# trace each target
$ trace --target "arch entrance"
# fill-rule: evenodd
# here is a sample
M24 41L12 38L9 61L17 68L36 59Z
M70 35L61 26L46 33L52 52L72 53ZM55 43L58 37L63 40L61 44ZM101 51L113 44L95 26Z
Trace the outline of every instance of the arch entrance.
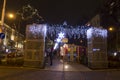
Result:
M51 45L53 46L54 50L60 49L63 48L67 48L68 51L71 50L71 54L68 54L68 56L71 56L69 60L74 61L74 57L76 56L78 62L79 61L83 58L84 61L82 62L91 68L106 68L107 66L107 44L106 40L107 36L107 31L104 29L85 26L70 26L66 24L60 25L52 25L38 24L34 24L32 25L28 25L26 31L26 42L25 48L24 65L26 66L43 67L44 67L45 55L46 57L45 50L46 46ZM48 42L51 41L53 42Z

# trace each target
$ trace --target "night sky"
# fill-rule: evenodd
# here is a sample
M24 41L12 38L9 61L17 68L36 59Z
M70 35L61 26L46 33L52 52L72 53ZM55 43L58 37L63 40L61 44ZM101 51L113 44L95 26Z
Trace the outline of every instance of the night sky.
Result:
M103 4L103 1L105 0L7 0L6 9L6 13L9 12L14 12L14 13L18 10L22 8L22 6L24 6L28 4L29 4L33 7L37 9L39 11L39 15L43 17L45 21L51 24L60 24L64 22L66 20L70 25L83 24L85 23L98 12L99 12L100 9ZM0 12L1 12L3 0L0 0Z

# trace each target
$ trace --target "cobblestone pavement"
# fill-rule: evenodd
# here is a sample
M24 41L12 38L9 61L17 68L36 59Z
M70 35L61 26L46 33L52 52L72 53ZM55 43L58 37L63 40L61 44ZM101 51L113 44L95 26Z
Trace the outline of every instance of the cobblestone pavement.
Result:
M64 61L59 59L55 59L53 60L53 64L51 67L49 61L48 62L46 65L45 70L59 71L64 71L62 70L67 71L91 71L91 69L90 69L84 65L80 64L81 63L71 62L65 62L67 61L62 62Z
M115 70L105 71L96 71L98 70L94 71L55 71L47 70L43 70L32 68L20 68L4 67L0 67L0 80L120 80L120 71Z
M54 60L52 66L50 66L48 62L48 65L47 63L45 69L34 68L24 67L20 67L0 66L0 80L120 80L120 70L114 69L110 70L112 69L102 70L92 70L85 66L80 64L74 63L63 62L65 63L62 62L64 61Z

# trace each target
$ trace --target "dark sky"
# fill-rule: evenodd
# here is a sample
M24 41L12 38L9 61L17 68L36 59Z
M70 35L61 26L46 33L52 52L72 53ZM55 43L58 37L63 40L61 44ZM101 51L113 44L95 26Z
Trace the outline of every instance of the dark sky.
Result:
M85 22L90 18L96 14L100 9L100 8L102 5L104 0L7 0L6 9L6 13L9 12L15 12L24 6L28 4L29 4L33 7L37 9L38 9L40 15L44 18L46 22L53 24L62 23L66 20L68 23L69 24L73 25L78 24L84 23ZM0 9L1 11L2 7L3 0L0 0Z

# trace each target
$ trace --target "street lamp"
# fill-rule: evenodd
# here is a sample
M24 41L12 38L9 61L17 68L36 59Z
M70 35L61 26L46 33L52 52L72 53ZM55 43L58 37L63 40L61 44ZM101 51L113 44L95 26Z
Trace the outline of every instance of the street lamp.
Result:
M15 47L19 48L18 47L18 34L19 34L16 28L16 24L14 24L15 29L17 37L16 35L16 43ZM13 13L9 13L8 12L7 17L11 19L15 19L15 15ZM11 40L14 40L14 36L15 37L12 30Z
M115 35L113 36L116 36L116 42L115 40L116 46L116 51L118 51L118 48L119 44L118 43L119 39L118 41L119 36L118 33L118 29L111 27L110 26L108 30L111 32L115 32Z
M113 27L109 27L109 31L113 31L114 30Z
M8 13L7 16L11 19L15 18L14 14L12 13Z

